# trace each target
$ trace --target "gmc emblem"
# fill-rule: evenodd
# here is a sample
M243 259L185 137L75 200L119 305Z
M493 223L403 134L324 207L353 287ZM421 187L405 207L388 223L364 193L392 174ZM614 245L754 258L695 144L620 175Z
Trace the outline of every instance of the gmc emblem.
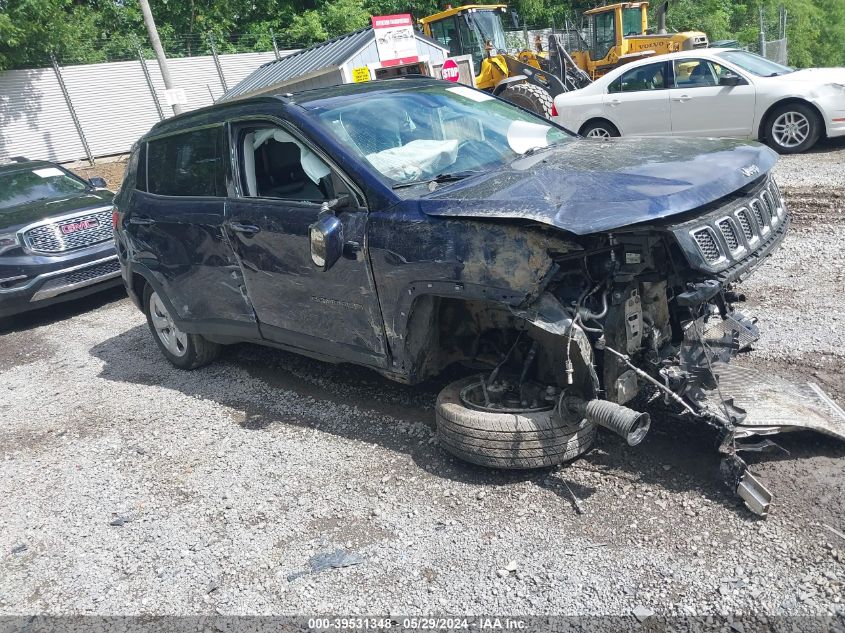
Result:
M95 217L77 222L73 222L66 224L60 226L61 230L64 235L68 235L74 233L98 227L100 223Z

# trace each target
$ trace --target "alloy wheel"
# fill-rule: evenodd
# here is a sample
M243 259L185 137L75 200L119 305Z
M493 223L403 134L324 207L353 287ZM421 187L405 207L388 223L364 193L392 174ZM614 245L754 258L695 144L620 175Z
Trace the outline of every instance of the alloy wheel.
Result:
M187 350L187 334L179 330L175 325L168 311L157 293L153 292L150 297L149 304L150 316L157 336L168 352L178 357L183 356Z
M589 130L586 135L587 138L611 138L611 134L609 130L601 127L596 127Z
M798 146L805 142L810 134L811 128L811 124L807 117L801 113L796 111L789 111L782 114L776 118L772 125L772 135L775 141L781 146L787 148L793 148Z

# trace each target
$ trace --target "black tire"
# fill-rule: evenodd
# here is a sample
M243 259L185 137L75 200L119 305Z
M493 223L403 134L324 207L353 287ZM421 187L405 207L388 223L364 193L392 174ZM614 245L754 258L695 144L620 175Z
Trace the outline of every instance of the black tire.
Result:
M602 138L617 137L621 136L617 127L608 121L604 120L594 120L588 122L582 126L579 132L581 136L592 138Z
M575 425L562 425L555 411L524 413L494 413L472 409L465 406L459 395L463 388L479 380L476 376L451 383L440 392L436 406L437 437L440 444L455 457L479 465L502 469L531 469L551 466L574 459L587 451L595 438L596 429L592 423L585 421Z
M524 83L512 84L500 93L501 98L523 108L546 118L551 118L553 105L553 98L548 92L539 86L522 82Z
M820 138L822 130L822 123L816 111L811 106L795 102L785 104L777 107L769 114L763 128L764 142L777 152L783 154L793 154L807 151L813 147ZM805 135L804 140L793 145L785 142L786 138L783 127L790 124L790 116L796 125L796 133Z
M163 355L176 367L185 370L192 370L206 365L214 361L220 353L220 345L209 341L200 335L195 334L179 333L184 336L184 344L178 355L167 348L153 323L152 297L155 293L152 287L148 283L144 291L143 302L146 319L153 338Z

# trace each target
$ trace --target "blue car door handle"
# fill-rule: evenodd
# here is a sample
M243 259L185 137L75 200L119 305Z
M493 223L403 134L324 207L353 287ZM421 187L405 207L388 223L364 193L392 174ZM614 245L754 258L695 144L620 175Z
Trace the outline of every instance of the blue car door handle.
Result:
M251 236L254 235L260 231L259 227L253 225L249 225L236 222L230 223L230 228L237 233L241 233L247 236Z

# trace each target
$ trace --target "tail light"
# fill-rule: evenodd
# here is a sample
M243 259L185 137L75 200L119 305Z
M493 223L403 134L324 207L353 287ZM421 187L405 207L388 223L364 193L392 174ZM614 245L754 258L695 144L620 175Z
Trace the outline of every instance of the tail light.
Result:
M115 231L119 227L120 221L120 214L116 205L112 210L112 224Z
M554 103L553 101L551 111L551 116L554 117L558 116L558 112Z

